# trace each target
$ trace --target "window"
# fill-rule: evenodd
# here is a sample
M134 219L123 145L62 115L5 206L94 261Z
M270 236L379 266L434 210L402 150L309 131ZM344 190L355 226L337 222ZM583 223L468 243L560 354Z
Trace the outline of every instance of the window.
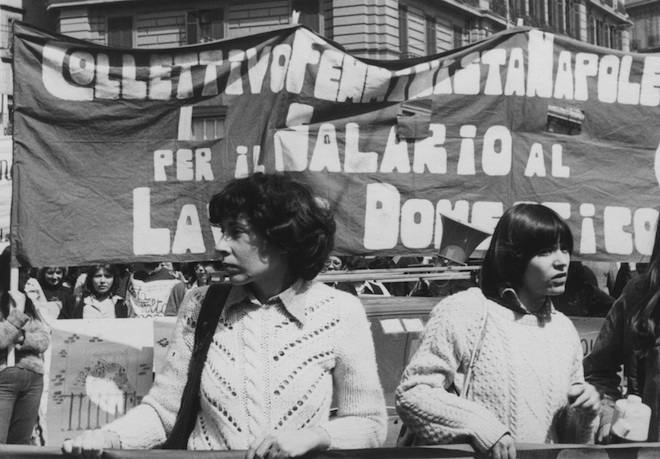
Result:
M187 12L187 44L192 44L203 43L224 38L224 10L219 8L218 9L194 11Z
M407 54L409 50L408 49L408 6L399 4L399 36L400 54Z
M455 49L463 46L463 28L459 26L454 25L453 28L453 44Z
M108 46L127 48L133 48L133 18L130 16L125 16L123 17L109 17L107 21L107 42Z
M216 106L197 106L193 108L191 128L192 139L197 140L207 140L220 139L225 137L225 125L227 110L226 106L214 105Z
M294 10L300 12L298 23L306 26L318 33L322 33L321 22L321 13L320 0L294 0L292 7Z
M194 140L210 140L224 138L225 136L225 117L193 117L192 124L192 135Z
M565 16L566 20L565 27L565 33L570 36L574 38L579 38L580 34L579 28L580 20L580 2L573 0L565 0Z
M589 15L587 21L587 42L591 44L595 44L596 43L595 34L595 20L593 16Z
M610 25L610 47L613 49L621 49L620 44L619 35L617 27L613 25Z
M546 25L546 2L539 0L529 0L529 11L528 13L531 25L537 27Z
M436 25L436 21L435 17L430 16L426 16L426 51L427 55L432 55L437 53L437 44Z
M553 28L557 28L556 7L556 6L555 2L550 2L548 5L548 25Z

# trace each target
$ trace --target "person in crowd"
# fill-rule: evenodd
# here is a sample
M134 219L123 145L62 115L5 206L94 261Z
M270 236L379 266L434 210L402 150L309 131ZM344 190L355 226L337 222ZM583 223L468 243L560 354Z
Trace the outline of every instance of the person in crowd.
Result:
M516 454L514 442L545 443L585 443L593 441L601 399L595 388L583 380L582 349L576 329L568 318L554 309L551 298L564 290L573 241L570 228L554 211L542 205L523 203L509 208L498 222L482 266L480 285L447 297L435 307L425 328L420 346L405 370L395 396L396 408L404 423L421 442L431 444L470 442L478 452L494 458L515 458Z
M614 302L614 298L599 288L596 276L590 268L579 261L572 261L569 266L568 271L568 276L564 292L552 299L556 309L568 316L585 317L605 317Z
M367 279L353 282L353 286L357 296L372 296L376 295L381 296L391 296L391 295L386 286L381 281L374 279ZM365 257L359 256L349 256L344 259L346 269L349 271L364 270L370 269L369 262Z
M66 268L62 267L45 267L36 270L36 277L27 279L25 286L25 291L32 300L38 302L58 302L60 308L64 301L72 295L72 289L65 281Z
M0 436L0 444L30 444L30 439L37 421L40 402L44 384L43 378L44 364L41 354L46 351L50 343L50 336L46 326L42 323L32 302L24 293L17 291L10 291L10 255L8 247L0 256ZM8 367L8 355L13 347L14 365Z
M73 295L73 290L65 280L67 269L63 267L47 267L35 270L26 280L24 284L24 291L34 304L41 319L44 323L50 327L60 314L64 302Z
M188 281L185 276L180 270L180 264L166 261L159 262L159 269L163 269L167 270L171 272L184 283Z
M651 258L644 273L633 277L627 284L605 318L591 352L584 359L585 378L597 388L603 397L601 420L597 438L599 442L608 443L610 439L610 430L615 401L622 397L620 370L622 365L625 378L626 394L639 395L643 402L651 407L651 417L648 441L655 442L660 440L659 428L660 396L660 359L658 355L659 347L660 327L660 224L656 230Z
M188 282L182 282L177 284L173 287L169 298L167 304L165 312L165 316L176 316L179 308L187 291L192 288L204 286L209 284L211 280L211 274L216 270L213 262L207 261L193 263L193 274Z
M164 316L167 306L168 301L174 286L183 282L178 273L161 264L161 262L148 262L144 264L144 270L139 270L133 273L130 279L126 295L126 302L130 312L131 317L143 318Z
M128 318L128 310L124 300L116 294L119 284L120 272L117 266L112 264L97 264L89 267L86 272L85 281L82 291L79 295L75 295L66 300L59 315L58 319L99 318Z
M324 266L334 244L335 224L331 211L318 202L308 185L290 175L257 173L248 177L231 180L222 191L211 199L209 208L211 224L221 227L222 236L216 243L216 250L232 285L208 351L201 376L200 404L186 448L195 450L226 449L247 450L246 459L297 457L316 450L378 447L385 439L387 427L384 397L377 371L374 346L366 313L358 298L313 280ZM119 419L95 431L89 431L63 443L63 452L84 455L110 447L133 449L159 447L170 433L180 407L200 306L210 287L203 286L189 291L179 311L164 371L157 375L154 385L141 404ZM336 401L336 415L331 416L332 399Z
M344 272L347 270L345 261L341 257L332 255L328 258L325 269L331 272L336 271L340 271ZM327 284L334 288L351 294L357 296L357 292L355 286L353 282L343 281L338 282L328 282Z

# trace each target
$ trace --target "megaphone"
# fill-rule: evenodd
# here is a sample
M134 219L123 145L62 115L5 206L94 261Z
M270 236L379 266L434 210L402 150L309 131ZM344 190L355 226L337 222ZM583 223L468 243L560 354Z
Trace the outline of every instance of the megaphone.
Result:
M469 257L474 251L478 245L491 235L491 233L474 225L462 222L442 214L440 214L442 227L443 226L440 246L437 253L438 257L444 258L448 262L465 265Z

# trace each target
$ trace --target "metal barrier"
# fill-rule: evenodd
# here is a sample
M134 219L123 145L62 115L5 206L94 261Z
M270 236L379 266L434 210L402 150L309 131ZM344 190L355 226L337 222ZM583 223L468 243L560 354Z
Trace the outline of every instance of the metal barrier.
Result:
M593 445L555 445L517 444L517 458L522 459L567 459L571 458L588 459L643 459L660 457L660 443L632 443L628 444L603 446ZM379 448L355 450L337 450L309 453L304 459L430 459L469 458L476 457L472 448L468 445L447 445L443 446L404 448ZM200 452L190 451L152 450L110 450L103 453L103 459L243 459L246 451L206 451ZM59 448L9 445L0 445L0 459L61 459L66 457Z

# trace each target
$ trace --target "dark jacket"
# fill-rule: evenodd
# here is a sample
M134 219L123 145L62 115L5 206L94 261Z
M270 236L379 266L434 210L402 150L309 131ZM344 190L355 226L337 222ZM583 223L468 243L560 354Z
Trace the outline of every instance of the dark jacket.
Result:
M83 318L83 310L85 305L81 295L75 295L66 300L57 319L78 319ZM128 309L123 298L119 297L115 304L115 318L124 318L128 317Z
M620 388L621 380L619 373L622 364L627 387L627 394L633 394L642 396L644 402L650 405L656 414L658 408L653 406L654 402L644 398L645 374L645 359L635 354L633 344L633 332L630 321L642 305L641 301L645 294L644 283L647 276L639 276L632 279L625 287L621 295L615 302L609 311L601 328L591 353L584 358L585 380L596 387L603 396L603 419L602 424L611 420L614 402L622 397ZM649 440L655 435L651 432ZM657 442L657 430L655 436Z

